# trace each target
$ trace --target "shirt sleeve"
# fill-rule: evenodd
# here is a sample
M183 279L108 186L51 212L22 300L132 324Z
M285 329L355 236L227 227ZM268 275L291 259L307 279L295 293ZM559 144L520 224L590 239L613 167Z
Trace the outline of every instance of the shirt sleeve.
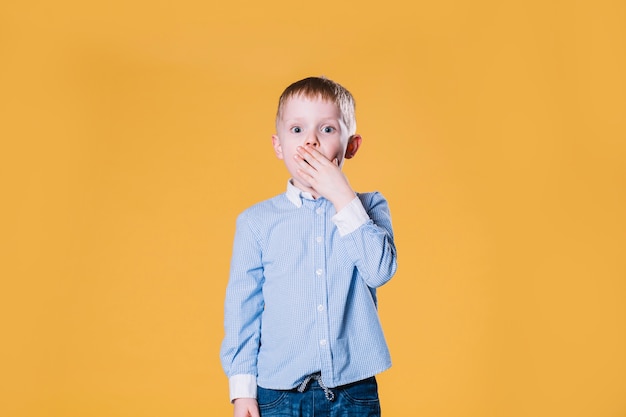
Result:
M337 227L339 232L342 237L356 230L370 219L359 198L355 196L355 198L346 206L331 218Z
M226 289L224 323L225 335L221 345L220 356L223 368L229 379L231 399L245 397L256 398L257 359L260 343L261 319L264 303L262 292L263 274L263 269L260 246L255 232L251 226L254 222L248 220L245 212L238 217L233 248L229 281Z
M234 375L229 378L229 382L230 400L232 402L238 398L257 398L257 384L256 375L240 374L238 375Z
M389 281L395 273L397 268L397 257L391 220L388 204L385 198L379 193L358 194L360 205L367 215L367 220L354 228L358 221L348 220L341 228L350 232L342 236L341 242L345 245L348 254L355 265L360 275L367 285L373 288L379 287ZM359 211L357 202L352 202L345 208L352 207L350 210ZM334 216L342 214L343 209Z

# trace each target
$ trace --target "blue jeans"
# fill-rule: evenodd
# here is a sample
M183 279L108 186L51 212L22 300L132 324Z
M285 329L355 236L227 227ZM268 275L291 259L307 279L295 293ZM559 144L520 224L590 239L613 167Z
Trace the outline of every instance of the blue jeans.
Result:
M327 394L317 381L312 381L302 393L295 389L287 391L279 390L272 390L258 387L257 398L261 416L266 417L381 417L380 404L378 396L377 384L375 376L352 384L331 388L333 400L329 400Z

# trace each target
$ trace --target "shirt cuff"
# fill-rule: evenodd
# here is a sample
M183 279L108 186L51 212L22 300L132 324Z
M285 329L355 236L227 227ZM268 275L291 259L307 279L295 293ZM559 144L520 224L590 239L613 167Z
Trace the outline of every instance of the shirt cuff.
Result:
M238 398L257 398L257 384L255 375L245 374L232 375L229 379L230 399L231 402Z
M332 217L332 220L338 228L339 233L342 237L354 231L364 224L370 219L359 198L355 197L348 205L343 208Z

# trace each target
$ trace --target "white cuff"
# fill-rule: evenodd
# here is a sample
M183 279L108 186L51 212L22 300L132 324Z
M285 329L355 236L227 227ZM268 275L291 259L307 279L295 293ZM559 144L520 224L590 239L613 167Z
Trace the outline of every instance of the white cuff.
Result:
M231 403L238 398L257 398L257 384L255 375L247 374L238 374L232 376L229 378L230 398Z
M351 202L332 217L332 220L338 228L339 233L342 237L356 230L370 219L359 198L355 197Z

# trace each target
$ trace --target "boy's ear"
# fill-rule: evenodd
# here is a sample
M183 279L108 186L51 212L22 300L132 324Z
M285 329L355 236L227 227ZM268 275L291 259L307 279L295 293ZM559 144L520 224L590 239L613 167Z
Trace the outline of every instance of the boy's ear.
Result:
M345 158L348 159L354 157L360 147L360 146L362 142L362 138L359 134L355 134L348 139L348 144L346 149Z
M272 134L272 142L275 154L276 154L277 158L282 160L283 158L283 154L282 149L279 138L275 133L273 136Z

